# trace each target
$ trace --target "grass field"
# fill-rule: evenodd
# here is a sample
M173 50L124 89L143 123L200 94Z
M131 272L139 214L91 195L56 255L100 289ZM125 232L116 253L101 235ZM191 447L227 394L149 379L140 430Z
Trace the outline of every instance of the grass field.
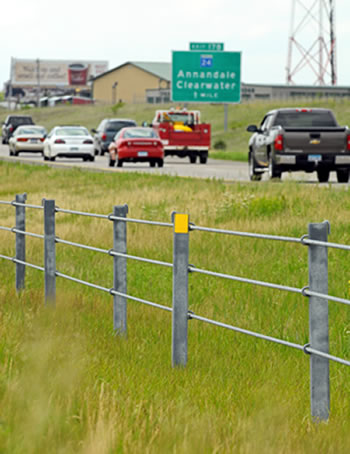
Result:
M250 124L259 124L267 111L281 106L299 106L324 107L333 109L340 125L350 124L350 106L348 102L343 100L338 101L319 98L311 101L302 99L283 101L279 100L229 105L228 110L228 131L224 132L224 107L220 105L188 105L188 109L192 108L201 109L203 122L210 122L212 130L212 145L210 157L221 159L247 161L248 142L250 134L246 132L246 127ZM32 109L23 111L23 113L31 114L37 124L41 124L49 129L59 124L81 124L89 128L96 128L102 119L111 117L128 118L134 119L140 124L144 121L151 123L156 109L166 108L170 105L130 104L120 106L103 105L81 106L58 106L51 108ZM214 145L222 141L226 146L226 150L216 150ZM5 120L8 111L0 110L0 120Z
M186 369L171 369L171 314L132 302L128 303L128 337L122 340L113 334L111 296L66 280L57 279L57 302L55 310L45 309L43 302L43 276L38 270L27 269L25 291L16 296L14 264L0 260L0 452L5 454L24 453L288 453L348 453L350 446L350 368L331 363L331 416L328 424L314 424L310 419L308 357L297 351L193 321L189 321L189 360ZM254 184L227 184L217 181L121 173L105 175L74 170L61 171L46 167L0 163L0 200L12 200L17 193L28 192L28 203L41 204L42 198L55 199L58 207L108 214L116 204L129 204L129 217L169 222L172 210L191 214L189 219L197 225L299 237L307 232L307 223L329 220L331 224L330 241L350 244L349 211L350 205L347 187L306 185L291 182ZM308 302L298 295L193 274L189 276L190 309L197 314L241 327L301 344L308 343ZM302 288L308 281L307 248L297 245L192 232L190 240L190 263L202 268ZM107 287L112 287L112 264L111 257L57 244L57 271ZM128 261L128 293L165 305L171 306L172 278L170 269ZM112 227L108 221L58 213L55 233L61 238L108 249L112 247ZM128 224L128 253L172 262L172 229ZM348 307L330 303L330 352L343 358L350 359L350 320ZM329 293L349 298L350 263L348 252L329 250ZM27 260L40 266L43 262L42 240L27 238ZM42 211L27 209L27 231L42 233ZM8 232L0 231L0 254L14 256L14 236ZM14 207L0 206L0 225L12 227L14 223Z

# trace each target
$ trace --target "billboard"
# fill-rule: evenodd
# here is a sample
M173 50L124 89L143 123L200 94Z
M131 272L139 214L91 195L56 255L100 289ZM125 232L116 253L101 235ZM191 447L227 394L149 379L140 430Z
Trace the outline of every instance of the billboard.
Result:
M11 64L11 76L12 86L24 87L39 86L43 88L68 87L87 87L90 79L108 71L108 61L67 60L61 61L62 60L18 59L12 59Z

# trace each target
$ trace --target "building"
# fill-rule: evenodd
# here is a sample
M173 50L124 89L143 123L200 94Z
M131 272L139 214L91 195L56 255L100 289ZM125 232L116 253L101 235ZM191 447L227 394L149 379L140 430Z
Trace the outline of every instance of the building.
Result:
M98 76L93 79L93 97L95 101L115 104L120 101L131 103L160 102L170 102L170 96L171 64L159 62L127 62L106 72Z
M323 86L301 85L276 85L254 84L246 84L242 83L241 90L241 98L242 102L246 101L284 99L288 100L304 98L313 99L320 99L335 98L339 99L344 98L350 99L350 87L342 86Z
M149 62L127 62L100 75L94 78L93 83L93 98L98 102L112 103L114 104L120 100L130 103L154 103L154 104L171 102L171 63ZM285 85L253 84L241 83L241 101L246 102L260 100L288 100L304 98L315 99L325 99L329 98L346 99L350 99L350 87L342 86Z

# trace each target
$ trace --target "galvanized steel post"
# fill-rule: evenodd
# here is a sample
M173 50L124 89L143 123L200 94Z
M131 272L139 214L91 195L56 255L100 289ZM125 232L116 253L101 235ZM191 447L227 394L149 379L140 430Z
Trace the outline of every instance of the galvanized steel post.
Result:
M180 366L186 366L187 362L188 338L188 289L189 245L189 216L186 214L172 213L172 221L174 225L173 256L173 300L172 323L172 363L173 367Z
M45 280L45 304L55 304L56 294L56 249L55 226L55 200L47 200L43 199L44 215L44 258Z
M327 420L329 416L330 406L329 360L315 355L311 354L310 361L310 381L311 403L311 414L315 421L320 420ZM310 295L309 300L309 335L310 347L325 353L329 353L328 312L328 300ZM309 290L317 293L328 294L328 248L324 246L309 244ZM309 239L327 242L330 226L327 220L326 222L315 224L309 224L308 233Z
M16 233L15 242L16 255L16 259L25 262L25 235L21 233ZM16 291L18 292L25 288L25 265L20 263L16 263ZM16 220L16 229L25 232L25 206L15 206ZM16 195L15 201L18 203L25 204L27 196L27 193Z
M124 296L114 295L114 311L113 315L114 325L114 330L119 334L127 335L127 300ZM113 284L115 291L125 294L127 293L127 259L124 257L114 256ZM125 254L127 253L127 230L126 221L117 220L113 220L114 232L114 244L113 242L114 251ZM114 206L113 215L120 218L125 218L128 212L128 208L127 204L122 206Z

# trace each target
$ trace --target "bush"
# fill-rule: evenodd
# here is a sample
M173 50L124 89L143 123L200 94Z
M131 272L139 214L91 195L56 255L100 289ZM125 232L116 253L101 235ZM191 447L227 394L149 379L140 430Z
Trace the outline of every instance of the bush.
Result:
M111 109L114 115L115 114L116 114L120 108L121 109L125 104L125 103L121 101L119 101L119 102L111 107Z
M214 143L213 148L217 150L225 150L226 148L226 142L223 140L219 140Z

